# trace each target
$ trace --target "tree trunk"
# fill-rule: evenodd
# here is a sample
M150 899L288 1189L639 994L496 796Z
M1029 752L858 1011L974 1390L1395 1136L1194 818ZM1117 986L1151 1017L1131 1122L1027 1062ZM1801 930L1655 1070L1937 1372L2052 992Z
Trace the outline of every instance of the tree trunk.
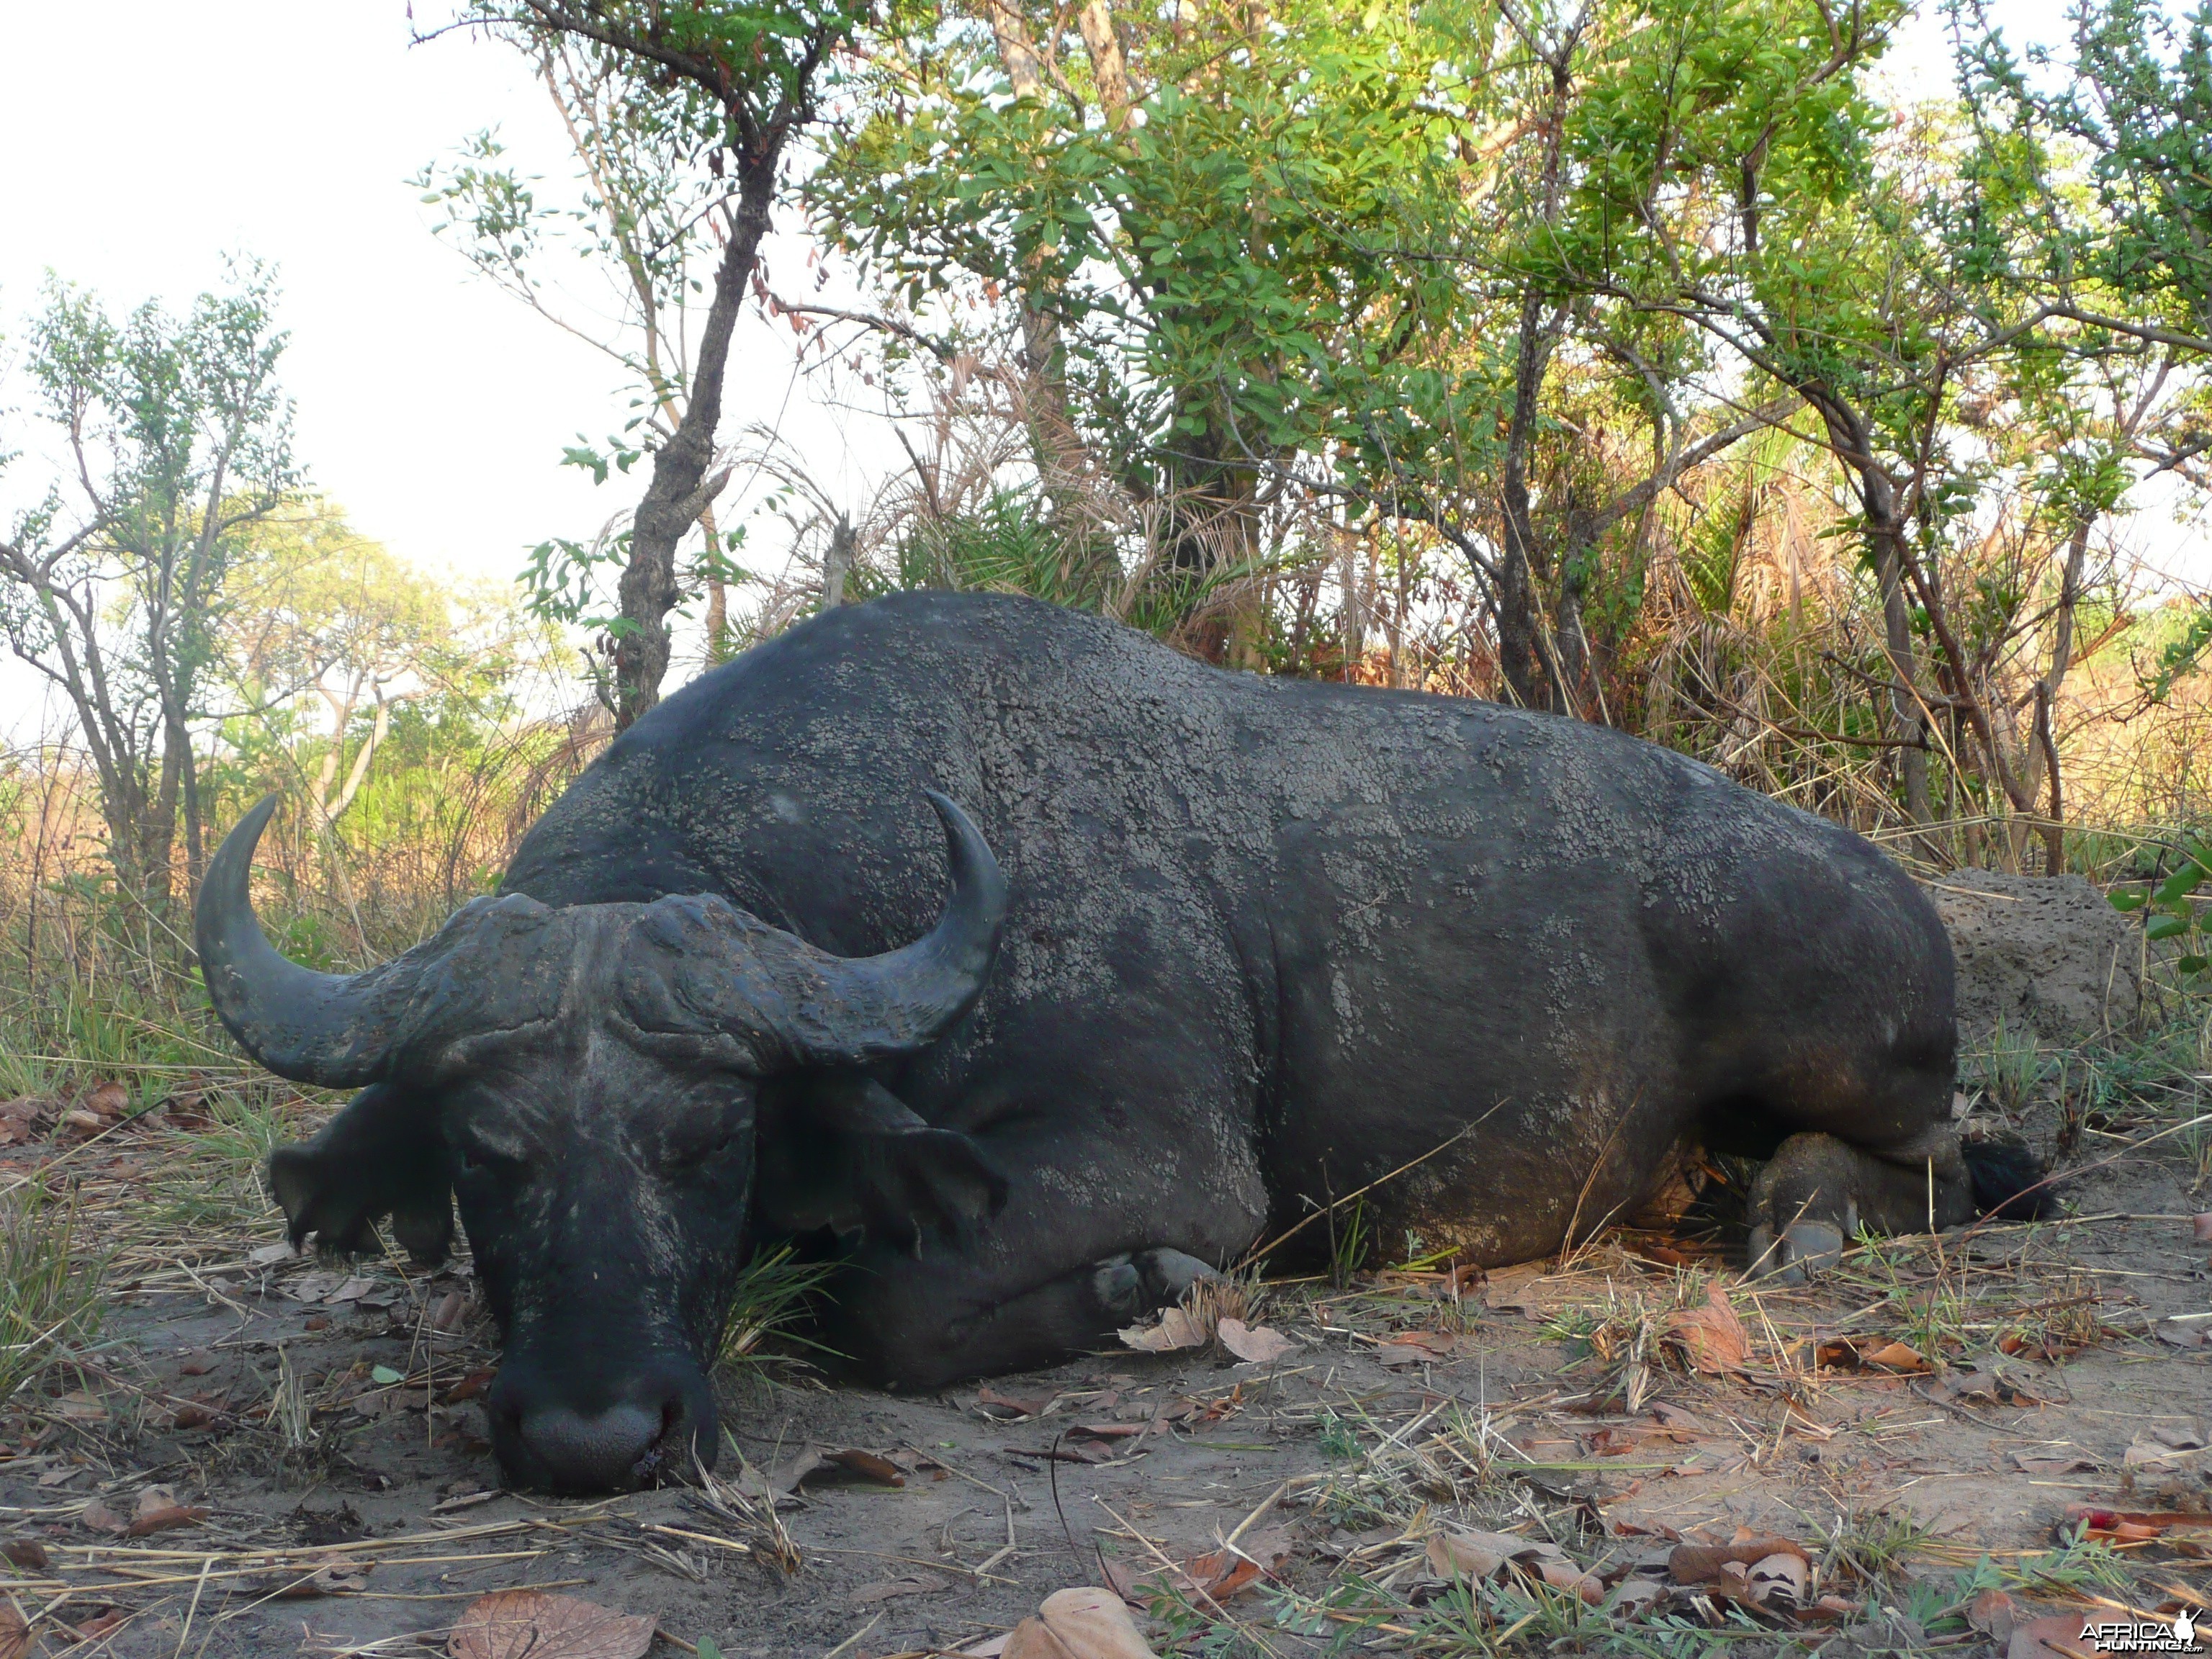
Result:
M2050 666L2035 685L2034 740L2041 752L2048 782L2049 810L2042 831L2045 851L2045 874L2055 875L2063 872L2063 810L2061 764L2055 738L2056 701L2070 667L2074 627L2093 520L2086 515L2080 520L2069 540L2059 596L2053 619L2053 638Z
M654 454L651 479L633 518L629 560L618 586L621 623L614 654L617 730L626 729L657 703L670 659L671 635L666 618L682 596L676 573L678 547L726 482L726 474L709 478L730 346L762 239L768 228L779 153L750 159L741 177L739 199L699 344L697 363L683 420L670 440Z
M1545 319L1543 298L1532 291L1523 295L1519 320L1513 409L1509 427L1501 484L1502 556L1496 599L1500 668L1515 702L1526 708L1547 710L1554 707L1553 676L1546 660L1540 556L1534 531L1528 474L1535 434L1538 399L1558 325Z

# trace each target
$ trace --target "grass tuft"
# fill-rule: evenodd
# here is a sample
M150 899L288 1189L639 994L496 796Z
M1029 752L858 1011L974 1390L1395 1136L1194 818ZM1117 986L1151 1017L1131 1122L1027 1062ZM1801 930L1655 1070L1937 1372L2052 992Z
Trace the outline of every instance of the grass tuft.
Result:
M58 1204L42 1181L32 1181L0 1201L0 1404L33 1386L70 1349L88 1345L97 1337L104 1306L103 1285L108 1255L84 1248L79 1237L75 1199Z

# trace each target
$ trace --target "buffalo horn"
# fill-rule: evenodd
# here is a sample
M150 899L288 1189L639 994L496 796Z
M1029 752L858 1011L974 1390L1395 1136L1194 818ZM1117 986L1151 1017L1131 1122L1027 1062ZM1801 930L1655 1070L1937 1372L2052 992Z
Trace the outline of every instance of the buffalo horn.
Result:
M981 994L993 962L1007 905L1007 883L987 842L960 806L933 789L927 796L944 825L952 891L939 920L926 936L900 949L867 958L828 957L787 934L781 935L804 960L803 977L816 980L828 997L817 1019L801 1019L792 1035L805 1059L817 1064L851 1064L913 1052L938 1037L963 1015Z
M245 1050L268 1070L292 1080L334 1088L360 1087L378 1079L392 1045L387 1018L379 1018L378 1005L389 1003L382 968L356 975L326 975L295 965L272 947L258 925L249 896L252 855L279 799L273 794L258 804L229 832L206 870L195 909L195 939L204 983L219 1018Z

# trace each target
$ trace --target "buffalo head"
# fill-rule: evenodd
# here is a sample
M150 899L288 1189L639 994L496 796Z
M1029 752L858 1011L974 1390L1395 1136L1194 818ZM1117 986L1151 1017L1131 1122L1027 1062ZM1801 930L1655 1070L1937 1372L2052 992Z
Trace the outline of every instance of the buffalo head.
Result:
M296 1245L312 1233L330 1250L369 1247L379 1219L419 1259L440 1260L449 1244L454 1198L506 1349L487 1403L495 1449L511 1480L556 1491L622 1489L716 1455L715 1410L708 1376L748 1238L762 1091L819 1077L827 1102L877 1097L845 1119L869 1143L852 1163L875 1174L875 1194L846 1194L842 1207L881 1218L886 1200L930 1220L975 1214L1003 1197L1003 1185L965 1137L932 1128L866 1083L862 1067L926 1046L963 1017L983 988L1006 907L1006 884L988 846L957 805L932 793L946 835L953 892L933 931L906 947L865 959L831 956L713 896L551 908L520 895L474 900L406 954L355 976L323 975L291 963L268 943L250 907L249 866L275 799L262 802L232 831L210 865L197 909L197 945L213 1006L246 1051L278 1076L360 1093L313 1139L274 1153L270 1176Z

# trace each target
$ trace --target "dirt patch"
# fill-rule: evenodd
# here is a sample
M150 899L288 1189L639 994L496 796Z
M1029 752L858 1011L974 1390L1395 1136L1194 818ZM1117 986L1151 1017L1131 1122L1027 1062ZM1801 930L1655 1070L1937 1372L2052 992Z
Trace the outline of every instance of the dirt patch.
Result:
M1958 974L1958 1015L1962 1048L1984 1042L2001 1019L2014 1033L2032 1032L2051 1044L2070 1042L2130 1027L2137 1017L2140 999L2137 934L2095 887L2079 876L2020 877L1984 871L1958 871L1923 884L1951 938Z
M708 1643L726 1656L929 1655L985 1646L1065 1585L1126 1588L1156 1653L1322 1655L1341 1638L1377 1650L1595 1650L1657 1620L1675 1650L1990 1650L1963 1611L1983 1573L2018 1612L2176 1606L2202 1594L2212 1393L2212 1274L2191 1227L2202 1170L2168 1139L2081 1177L2069 1221L1878 1243L1808 1290L1743 1285L1713 1243L1620 1234L1575 1258L1486 1276L1404 1271L1270 1288L1250 1316L1296 1344L1268 1364L1241 1363L1218 1345L1163 1356L1120 1352L919 1399L824 1383L798 1366L728 1380L724 1483L581 1504L502 1492L476 1414L491 1339L465 1271L417 1275L389 1261L336 1267L283 1255L271 1218L145 1245L170 1142L156 1136L117 1157L76 1152L83 1223L119 1237L105 1342L7 1424L0 1495L14 1597L55 1655L434 1654L477 1595L536 1584L656 1621L659 1654ZM1753 1572L1804 1575L1802 1613L1729 1599ZM2180 1516L2147 1534L2075 1535L2087 1510ZM1735 1565L1742 1536L1799 1552ZM1480 1553L1502 1534L1517 1559Z

